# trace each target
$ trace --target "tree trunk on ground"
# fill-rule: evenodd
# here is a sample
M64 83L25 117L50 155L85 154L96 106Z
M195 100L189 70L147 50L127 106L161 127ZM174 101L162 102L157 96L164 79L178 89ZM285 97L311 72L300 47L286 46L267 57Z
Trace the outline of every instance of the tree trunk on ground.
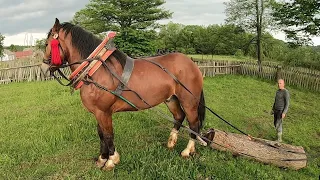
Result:
M229 151L236 155L240 155L248 157L267 164L273 164L279 167L286 167L291 168L297 170L306 167L307 163L307 157L304 150L302 146L295 146L262 139L258 138L253 138L250 140L248 136L232 133L228 133L223 131L210 129L204 136L210 140L214 142L210 146L215 149L223 151Z

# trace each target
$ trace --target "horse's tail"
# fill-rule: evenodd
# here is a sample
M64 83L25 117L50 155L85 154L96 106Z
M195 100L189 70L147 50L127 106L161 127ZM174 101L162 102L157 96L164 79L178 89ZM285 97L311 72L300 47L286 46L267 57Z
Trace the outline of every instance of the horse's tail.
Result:
M201 93L200 100L198 107L198 118L200 122L200 128L202 128L205 118L205 109L206 111L205 103L204 94L202 89Z

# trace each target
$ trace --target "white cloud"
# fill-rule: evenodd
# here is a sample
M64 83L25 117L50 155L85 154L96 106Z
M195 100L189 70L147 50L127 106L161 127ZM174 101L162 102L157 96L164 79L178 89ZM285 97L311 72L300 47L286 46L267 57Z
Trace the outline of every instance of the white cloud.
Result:
M10 46L11 44L18 45L35 45L36 40L46 38L47 34L45 33L33 33L24 32L14 35L8 35L4 34L5 37L4 42L4 46Z
M0 33L10 35L18 34L24 32L40 31L45 32L53 25L55 17L60 18L61 22L69 21L73 18L74 13L85 7L86 4L89 3L89 0L54 0L56 1L48 0L10 0L6 1L0 1Z

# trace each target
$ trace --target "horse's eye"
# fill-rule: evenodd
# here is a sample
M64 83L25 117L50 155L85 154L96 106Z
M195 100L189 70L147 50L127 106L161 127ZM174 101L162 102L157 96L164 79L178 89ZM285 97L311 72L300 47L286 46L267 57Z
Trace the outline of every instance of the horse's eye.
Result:
M46 43L45 46L46 48L48 45L48 43Z

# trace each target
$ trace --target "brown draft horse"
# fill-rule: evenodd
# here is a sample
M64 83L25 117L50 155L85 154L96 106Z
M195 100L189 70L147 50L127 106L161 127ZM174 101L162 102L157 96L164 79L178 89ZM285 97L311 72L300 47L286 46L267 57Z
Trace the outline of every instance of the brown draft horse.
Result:
M196 64L190 58L183 54L179 53L172 53L165 55L145 58L161 65L171 73L186 87L192 92L192 94L176 82L170 75L154 64L142 59L135 59L132 74L128 82L127 87L129 87L141 96L149 105L140 100L135 93L128 91L123 91L121 95L139 108L139 110L146 109L157 105L164 102L167 106L173 115L174 119L182 124L183 120L187 118L190 129L199 134L205 114L203 91L203 80L202 75ZM80 89L81 100L86 109L95 115L98 124L97 128L100 139L100 155L96 163L98 167L107 170L113 169L120 161L120 157L115 149L114 142L114 135L112 121L112 114L116 112L129 111L137 110L116 96L106 91L100 89L93 84L85 84ZM91 33L86 31L80 27L69 23L61 23L56 19L54 26L49 30L44 58L50 63L52 51L50 42L55 38L59 41L60 58L69 64L74 63L82 59L86 59L90 54L102 41ZM114 91L120 83L108 70L102 66L92 75L92 79L101 85ZM115 50L106 62L112 69L116 73L121 76L127 56L119 50ZM190 133L190 139L186 148L181 154L184 157L188 157L195 152L195 141L198 137L194 134ZM175 146L180 125L175 123L170 135L167 146L171 149ZM70 66L72 73L80 64Z

